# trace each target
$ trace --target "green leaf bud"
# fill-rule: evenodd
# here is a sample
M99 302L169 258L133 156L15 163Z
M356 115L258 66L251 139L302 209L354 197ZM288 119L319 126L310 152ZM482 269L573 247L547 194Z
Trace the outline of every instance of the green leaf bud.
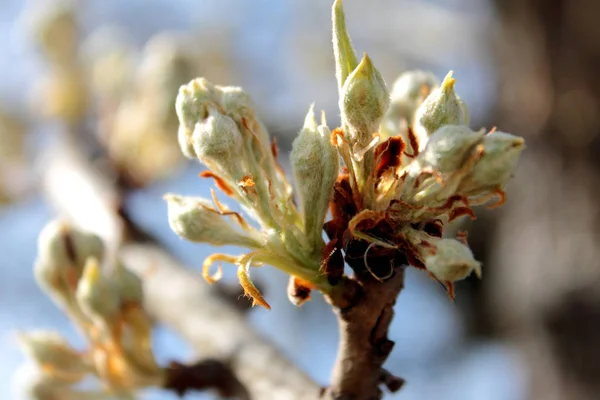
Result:
M333 44L334 57L336 66L336 77L338 85L338 89L341 94L346 79L356 67L359 64L346 29L345 16L341 0L336 0L333 5L332 10Z

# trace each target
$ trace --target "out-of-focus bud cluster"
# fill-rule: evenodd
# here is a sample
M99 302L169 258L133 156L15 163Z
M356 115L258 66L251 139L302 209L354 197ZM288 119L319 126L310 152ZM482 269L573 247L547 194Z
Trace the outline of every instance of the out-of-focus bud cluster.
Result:
M503 187L512 175L524 145L523 138L500 132L473 131L468 127L469 115L465 104L455 93L451 71L441 83L430 72L410 71L400 77L389 94L383 79L366 53L359 63L347 32L341 0L335 0L332 8L333 44L342 126L330 132L323 115L318 125L312 105L298 136L292 145L291 159L299 208L292 199L291 188L276 161L277 152L249 97L240 88L217 86L201 77L180 88L176 103L179 120L178 141L182 152L189 158L197 159L209 169L200 176L214 178L217 187L240 203L244 210L258 222L260 229L253 228L238 214L224 207L213 194L214 205L203 199L167 195L171 228L180 236L188 240L219 245L231 244L250 248L253 252L239 257L216 253L205 261L205 277L212 282L221 274L210 275L208 269L215 260L238 264L238 276L247 293L258 303L268 306L248 277L249 267L269 263L292 275L288 291L291 301L298 305L309 298L311 289L330 290L344 275L344 260L357 274L368 273L380 280L386 280L397 264L409 263L416 267L428 270L431 276L444 284L452 296L452 283L474 272L481 274L480 264L474 260L463 235L457 239L442 239L444 224L462 215L474 216L471 206L485 204L497 196L504 201ZM333 219L323 225L329 206ZM322 238L323 227L330 240L326 245ZM338 153L346 165L340 173Z
M172 175L184 162L177 145L171 139L173 131L177 129L178 121L173 105L180 86L197 75L198 71L210 71L215 77L228 73L227 42L226 29L221 30L211 27L212 42L196 46L193 35L162 31L151 37L141 51L135 48L126 31L112 26L103 26L84 39L78 26L78 14L86 5L70 0L58 0L44 6L37 4L26 11L27 28L47 67L45 78L35 89L32 106L38 116L59 120L73 134L81 134L86 118L93 117L97 125L94 131L105 148L111 163L126 183L137 186Z
M118 75L131 77L123 95L107 93L107 97L98 98L105 112L101 117L103 140L113 161L122 173L133 183L140 184L171 175L181 165L183 160L176 142L172 141L172 133L177 130L177 118L173 105L179 86L193 77L197 66L194 59L184 49L186 45L183 38L171 33L161 33L151 38L144 48L137 66L133 66L124 59L124 55L109 53L97 59L96 63L113 63L112 67ZM110 86L120 87L119 81ZM101 86L96 92L100 94ZM97 83L109 82L105 80Z
M117 262L109 272L103 262L104 246L100 238L93 234L79 230L60 220L54 220L41 231L38 242L38 255L34 270L39 285L61 308L85 337L89 348L81 350L74 349L58 333L43 331L19 334L20 344L39 370L37 378L29 381L27 390L34 399L46 400L58 398L73 399L131 395L134 390L148 386L161 385L163 378L162 369L156 364L151 346L151 324L142 307L143 293L140 279ZM100 384L97 389L84 391L74 386L88 376L94 376Z

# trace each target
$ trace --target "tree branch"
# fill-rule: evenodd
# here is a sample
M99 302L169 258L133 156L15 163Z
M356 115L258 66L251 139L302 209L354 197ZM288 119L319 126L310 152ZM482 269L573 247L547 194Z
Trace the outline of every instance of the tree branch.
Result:
M329 300L335 308L340 330L340 338L337 358L335 364L330 385L322 394L322 399L333 400L379 400L383 394L379 387L382 383L392 392L399 390L404 381L392 375L382 367L392 350L395 343L386 336L394 314L393 306L404 284L404 267L396 267L393 276L383 283L370 276L359 277L358 281L348 280L342 283L342 293L335 293ZM356 282L360 283L361 288L357 294Z
M42 166L44 188L48 197L61 213L79 226L98 233L107 243L109 256L115 257L118 252L125 265L142 278L145 294L145 308L152 317L170 327L191 343L202 356L226 360L233 374L249 392L250 398L263 400L278 399L316 399L320 388L314 382L288 360L273 346L255 332L248 324L242 314L195 273L183 267L161 248L155 245L127 242L119 246L125 235L125 224L118 211L121 203L120 195L113 184L92 168L88 161L78 152L73 144L63 144L47 152ZM195 386L188 381L190 389L202 384L197 382ZM219 387L217 382L213 382L212 387ZM186 379L195 375L186 375Z

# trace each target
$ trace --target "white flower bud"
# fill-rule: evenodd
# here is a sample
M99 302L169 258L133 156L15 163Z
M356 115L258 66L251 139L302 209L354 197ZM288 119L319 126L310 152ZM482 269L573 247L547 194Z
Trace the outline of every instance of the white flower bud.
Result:
M233 179L236 183L245 175L242 167L245 163L245 155L242 136L235 122L230 117L221 114L211 107L208 117L204 120L196 124L192 138L194 149L198 159L214 171L226 174L228 178Z
M452 71L450 71L445 78L440 87L436 88L431 93L419 107L416 112L414 126L415 133L419 141L419 150L422 150L425 146L429 137L443 125L462 125L466 123L466 118L464 110L464 104L457 96L454 90L455 81L452 77Z
M111 281L103 275L97 260L91 256L87 261L85 266L83 275L79 282L76 293L76 298L83 312L94 320L101 321L110 327L120 312L120 301L117 290Z
M437 78L433 73L420 70L411 70L403 73L393 84L390 94L390 98L391 104L385 115L379 128L379 132L383 139L398 135L402 137L410 153L414 153L408 137L408 129L413 123L415 112L432 90L440 84Z
M220 104L224 112L238 122L241 122L242 118L250 119L255 118L255 106L250 96L240 87L228 86L217 86L220 98Z
M67 301L76 287L78 281L81 276L85 262L88 257L95 257L99 259L103 258L104 248L102 240L94 234L77 230L64 221L54 220L46 225L41 232L38 239L38 255L34 269L34 273L39 285L56 299L62 302Z
M479 278L481 275L481 266L479 262L475 260L471 251L467 246L455 239L438 239L433 242L435 245L435 251L429 252L425 249L426 254L423 258L427 270L433 274L438 280L443 282L448 281L452 282L461 280L467 277L474 271Z
M96 235L92 233L79 230L73 227L64 221L54 220L46 225L41 232L38 239L38 259L46 263L57 265L72 265L82 270L87 258L92 256L102 260L104 250L104 246L102 240Z
M426 269L437 279L442 282L452 282L466 278L474 271L478 277L481 277L481 266L479 262L475 260L471 251L468 246L455 239L443 239L431 236L421 231L418 231L407 227L404 231L408 240L413 244L418 252L418 256L425 265Z
M215 106L218 99L218 95L216 90L210 82L204 78L198 78L185 85L181 86L176 101L176 110L180 125L178 131L178 140L183 154L187 157L192 159L197 157L193 145L192 136L196 123L203 120L208 117L208 106Z
M25 333L19 333L18 338L24 352L34 361L39 365L58 379L65 381L63 382L74 383L80 381L89 370L83 358L82 354L72 348L64 338L56 332L46 331L36 331Z
M405 105L415 106L413 112L420 103L428 96L432 89L439 85L439 81L433 73L427 71L417 70L410 70L401 74L393 84L390 96L392 103L407 104Z
M314 251L319 251L322 243L322 228L328 208L329 201L332 195L333 187L339 173L339 157L336 149L330 141L331 133L325 125L317 126L314 113L314 105L312 105L305 119L304 126L293 143L290 157L301 207L304 218L305 232Z
M216 245L234 245L253 248L257 248L262 246L262 239L257 232L246 230L244 233L236 229L226 220L227 216L221 214L214 209L210 201L206 199L197 197L187 197L170 194L164 196L168 206L168 216L171 229L179 236L189 241L210 243Z
M477 144L481 143L484 137L484 129L476 132L463 125L445 125L440 128L430 137L424 150L419 154L418 159L424 166L432 167L435 171L443 173L450 173L459 169L470 155Z
M469 175L463 179L459 187L459 192L469 195L476 195L493 188L502 187L511 178L516 167L519 157L525 146L523 138L503 132L496 131L492 133L485 135L482 142L484 147L481 159L477 162Z
M245 122L255 135L258 140L260 145L264 149L258 158L259 160L266 157L273 163L272 156L270 149L270 138L266 128L256 114L254 102L248 94L240 87L228 86L216 86L220 91L220 104L225 114L232 118L238 125L240 131L243 132L244 123L241 119L245 119Z
M346 134L350 137L352 144L357 143L359 150L367 146L373 140L373 134L377 133L379 124L388 108L389 104L389 95L384 81L379 72L373 65L366 53L361 62L352 72L346 80L340 94L339 106L342 114L342 125L349 129Z
M193 80L189 83L180 87L178 95L176 99L176 110L180 124L189 130L193 130L196 123L203 120L208 117L208 107L217 105L218 99L218 94L213 84L204 78L198 78Z

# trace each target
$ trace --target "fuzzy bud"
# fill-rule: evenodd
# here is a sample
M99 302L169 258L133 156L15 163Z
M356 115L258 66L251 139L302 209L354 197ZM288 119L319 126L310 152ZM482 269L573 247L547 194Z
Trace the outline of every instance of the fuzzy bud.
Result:
M290 157L299 198L304 217L305 232L314 251L320 251L323 243L322 236L322 227L327 212L330 199L332 195L333 185L336 181L339 169L339 157L335 148L330 140L331 132L325 125L317 126L314 113L314 106L312 104L305 119L304 126L293 143Z
M399 76L393 85L390 94L390 98L391 104L378 131L386 138L392 136L401 135L407 145L410 145L407 135L408 131L408 127L412 125L415 113L417 109L423 102L432 90L439 85L439 81L433 73L420 70L413 70L405 72ZM408 149L412 152L414 149Z
M206 199L197 197L187 197L170 194L164 196L168 206L168 216L171 229L179 236L189 241L210 243L214 245L234 245L253 248L261 247L262 243L261 238L253 231L242 232L236 229L226 220L226 216L214 209L210 201Z
M342 116L342 124L347 127L352 143L358 143L359 149L368 145L373 140L373 134L378 131L378 127L389 105L389 95L384 81L379 72L373 65L366 53L360 63L347 78L341 91L339 105Z
M102 241L97 235L75 229L64 221L54 220L46 225L41 232L38 239L38 255L34 269L36 279L43 289L47 291L57 300L63 302L69 298L76 288L78 280L81 276L86 259L90 257L103 258L104 246Z
M463 125L445 125L440 128L430 137L424 150L419 154L418 159L424 166L430 166L436 171L442 173L450 173L456 171L462 166L477 144L481 143L484 137L484 129L476 132Z
M234 120L225 115L218 113L216 109L210 108L208 117L203 121L196 124L192 138L195 153L199 160L215 171L223 173L236 182L243 177L244 173L241 167L244 153L243 142L242 136Z
M455 79L452 78L452 71L450 71L445 78L440 86L431 92L431 93L419 107L416 112L414 129L419 141L419 151L424 148L430 136L441 127L444 125L462 125L466 123L466 117L464 109L464 103L457 96L454 90Z
M479 262L475 260L471 251L467 246L455 239L439 239L436 244L436 251L432 254L426 255L423 260L428 271L432 273L438 280L454 282L466 278L474 271L479 278L481 275L481 266Z
M196 124L208 117L208 108L211 104L215 105L217 98L217 94L216 90L212 84L204 78L199 78L191 81L189 84L181 86L176 101L176 110L180 125L178 131L178 139L183 154L187 157L193 159L197 157L194 148L192 137Z
M497 131L483 136L483 154L481 158L475 165L470 174L464 178L459 187L459 191L468 195L476 195L493 188L502 187L512 177L513 173L516 168L519 157L525 146L523 138L503 132Z
M479 262L474 259L472 252L468 246L455 239L442 239L430 236L423 232L411 229L407 229L405 232L408 239L418 249L419 257L423 262L427 270L437 279L442 282L454 282L466 278L474 271L477 276L481 278L481 266Z
M120 300L116 289L111 281L103 275L97 260L91 256L87 261L85 266L83 275L79 282L76 293L76 298L82 310L92 319L103 321L110 325L118 314L120 310Z

